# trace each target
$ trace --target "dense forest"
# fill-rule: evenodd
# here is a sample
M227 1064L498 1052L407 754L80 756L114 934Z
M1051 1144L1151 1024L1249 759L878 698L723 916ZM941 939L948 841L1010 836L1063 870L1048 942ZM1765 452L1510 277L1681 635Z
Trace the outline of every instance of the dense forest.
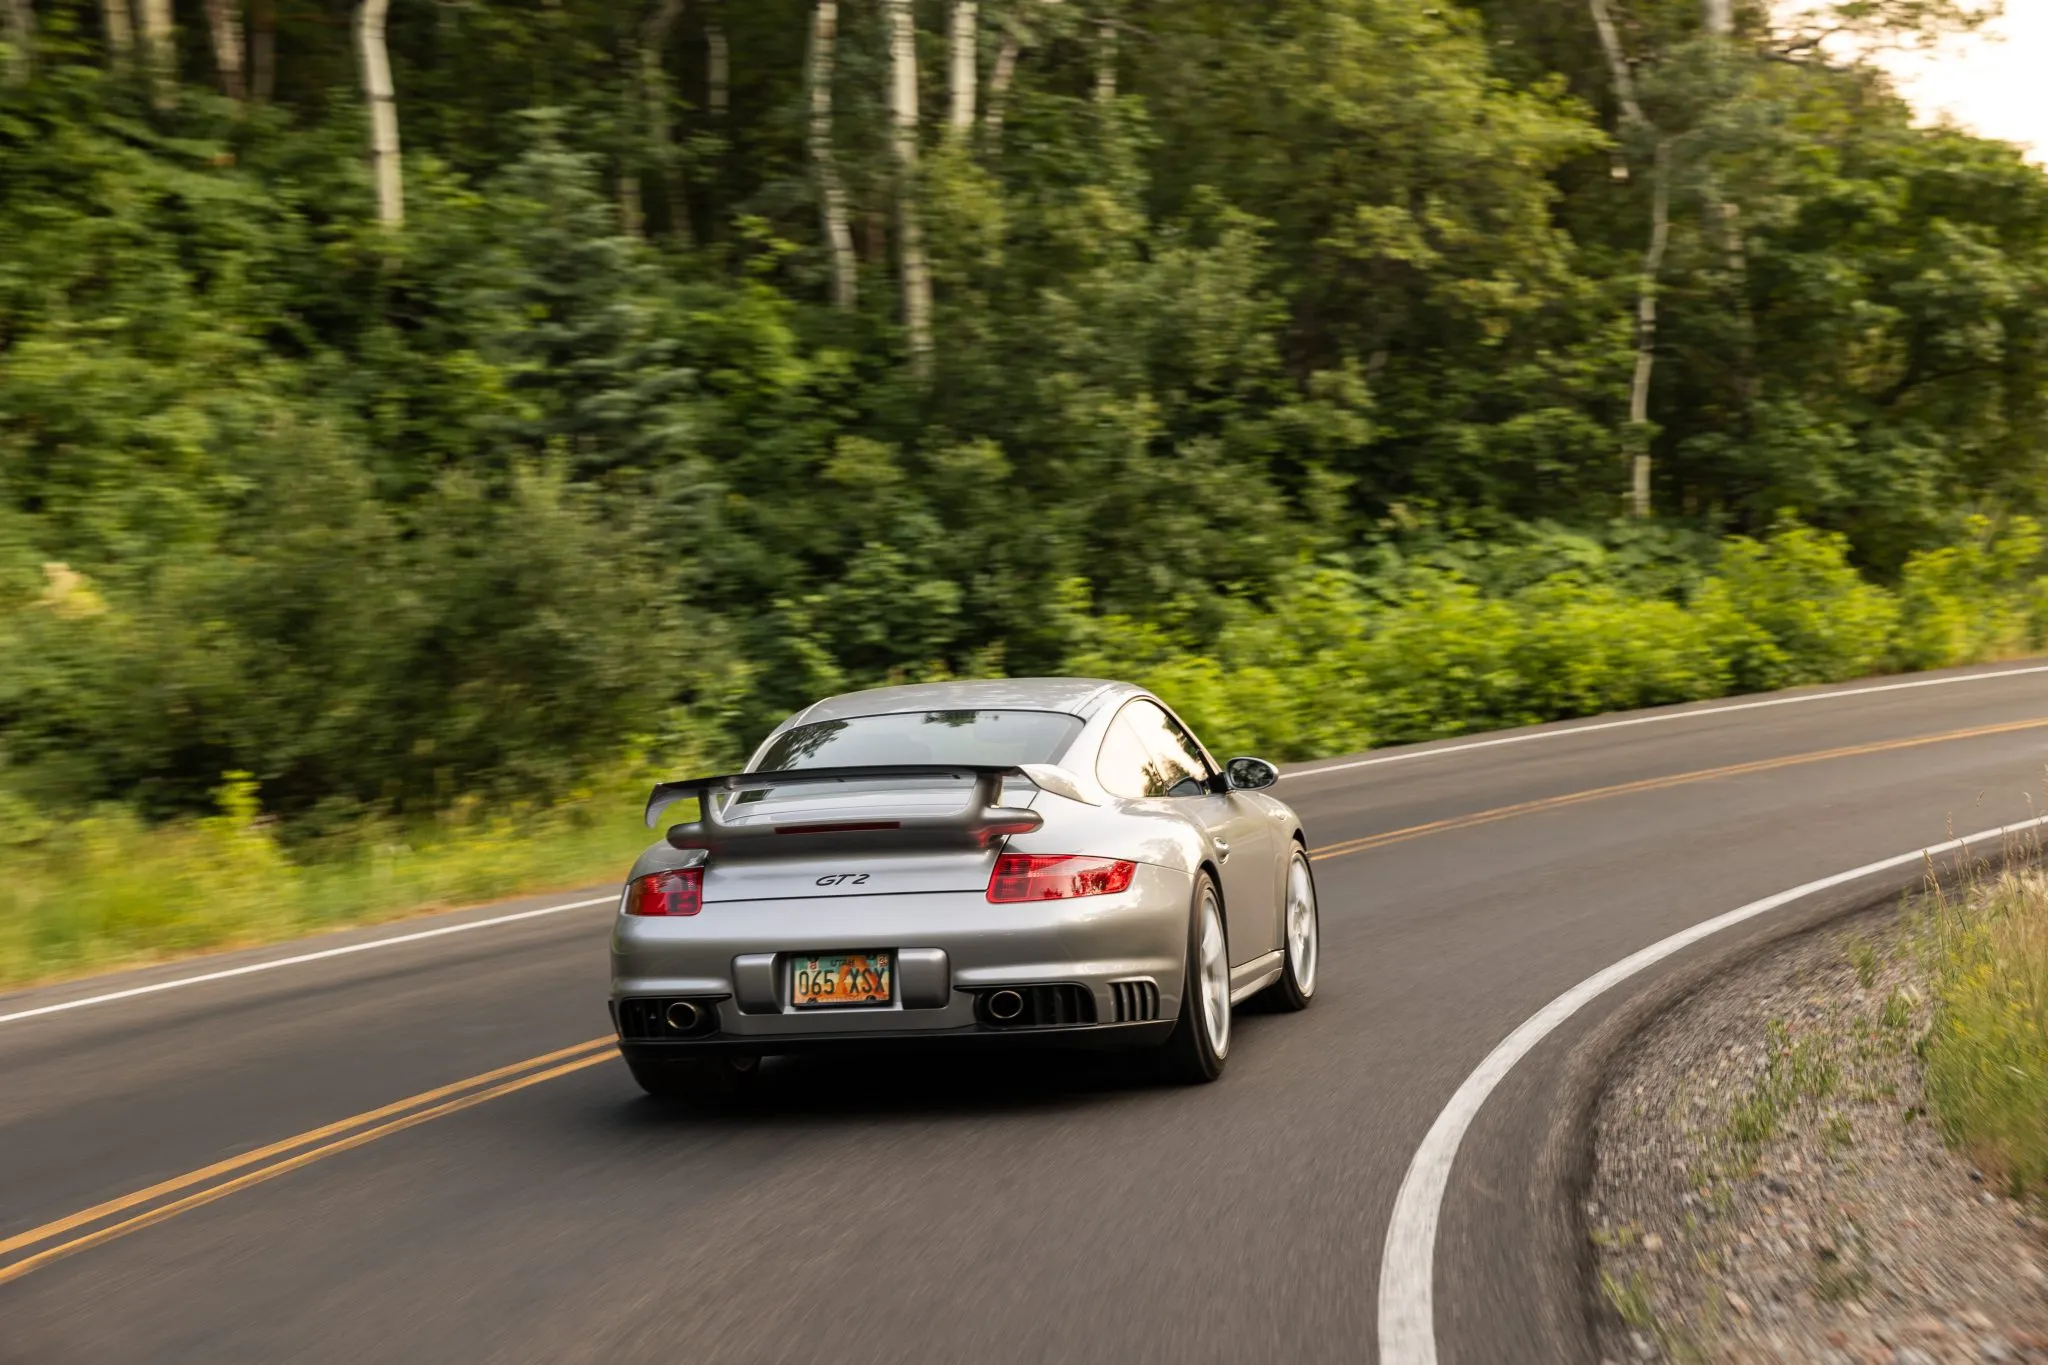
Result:
M1846 0L1775 14L1751 0L497 0L0 0L0 831L18 849L50 837L62 813L116 807L153 822L233 808L277 817L289 843L489 798L549 800L624 766L731 758L785 710L831 688L947 674L1111 670L1154 680L1221 735L1289 756L1470 727L1972 658L2037 644L2047 619L2035 515L2048 488L2048 178L2010 146L1912 121L1867 54L1927 42L1973 18L1944 0Z

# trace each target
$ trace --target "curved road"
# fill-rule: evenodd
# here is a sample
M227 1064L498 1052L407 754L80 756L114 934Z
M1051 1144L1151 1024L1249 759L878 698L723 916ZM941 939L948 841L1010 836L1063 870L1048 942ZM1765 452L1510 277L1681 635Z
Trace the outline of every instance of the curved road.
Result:
M1376 1358L1376 1292L1390 1211L1411 1155L1461 1081L1518 1024L1586 976L1688 925L1810 879L2032 814L2048 764L2048 671L2004 667L1943 675L1941 686L1849 686L1792 705L1721 704L1536 730L1512 743L1453 741L1295 769L1283 786L1315 844L1325 923L1321 995L1306 1015L1244 1018L1224 1081L1205 1089L1136 1088L1112 1065L1025 1059L776 1064L759 1111L711 1118L672 1114L642 1100L606 1048L604 941L610 903L506 919L578 899L566 895L0 997L0 1363L378 1361L1362 1361ZM1572 1235L1559 1210L1554 1131L1576 1044L1710 948L1702 944L1600 998L1527 1056L1479 1111L1453 1166L1434 1251L1435 1339L1446 1363L1573 1358Z

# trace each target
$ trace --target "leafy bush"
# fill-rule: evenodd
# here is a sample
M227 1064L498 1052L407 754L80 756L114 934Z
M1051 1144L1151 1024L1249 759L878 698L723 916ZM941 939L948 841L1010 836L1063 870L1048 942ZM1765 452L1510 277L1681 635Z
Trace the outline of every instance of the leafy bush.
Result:
M1849 563L1847 539L1796 525L1785 526L1763 541L1735 536L1724 545L1712 575L1693 602L1693 608L1705 619L1736 691L1761 691L1848 678L1876 671L1890 661L1899 608L1889 593L1863 580Z
M1915 552L1905 563L1899 590L1900 619L1897 660L1905 668L1935 668L2022 651L2039 638L2034 619L2039 600L2026 576L2040 558L2043 543L2038 525L2031 518L2017 517L1996 530L1986 518L1971 517L1960 544Z
M1466 557L1451 542L1383 561L1376 575L1310 569L1283 585L1268 606L1232 602L1220 628L1187 613L1177 625L1086 615L1084 592L1069 604L1067 620L1085 639L1065 661L1069 672L1132 678L1162 693L1220 748L1297 760L1362 747L1863 676L1893 667L1930 667L2002 657L2025 648L2044 601L2040 581L2026 579L2040 552L2033 524L2018 518L1999 535L1976 522L1968 545L1919 556L1897 592L1871 583L1849 563L1844 539L1790 523L1764 539L1731 538L1701 576L1663 570L1652 577L1587 537L1566 556L1525 550L1504 576L1519 586L1491 594L1470 580L1475 563L1501 570L1504 558L1478 546Z

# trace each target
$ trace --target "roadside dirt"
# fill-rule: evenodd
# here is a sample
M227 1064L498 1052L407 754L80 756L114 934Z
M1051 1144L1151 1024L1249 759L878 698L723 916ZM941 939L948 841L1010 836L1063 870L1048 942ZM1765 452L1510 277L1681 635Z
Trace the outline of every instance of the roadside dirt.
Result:
M2005 1197L1944 1144L1924 1112L1915 1042L1927 1028L1926 992L1902 918L1892 915L1809 938L1709 986L1644 1033L1622 1060L1596 1115L1596 1171L1586 1211L1606 1306L1597 1338L1606 1361L1820 1362L1824 1365L1945 1365L1949 1362L2048 1362L2048 1228L2032 1209Z

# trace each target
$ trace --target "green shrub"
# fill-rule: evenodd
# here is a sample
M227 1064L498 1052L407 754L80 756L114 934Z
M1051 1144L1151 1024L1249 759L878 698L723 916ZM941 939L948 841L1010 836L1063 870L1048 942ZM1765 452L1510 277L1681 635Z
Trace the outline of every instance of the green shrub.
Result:
M1886 591L1863 580L1848 562L1846 538L1788 524L1763 541L1737 536L1724 543L1714 573L1693 600L1692 609L1703 617L1736 691L1764 691L1837 680L1876 672L1890 660L1899 608Z
M2039 584L2029 585L2026 576L2039 560L2043 539L2034 520L2020 516L1996 531L1987 518L1971 517L1961 544L1916 552L1905 562L1899 590L1900 608L1897 659L1903 668L1936 668L2021 652L2038 638Z

